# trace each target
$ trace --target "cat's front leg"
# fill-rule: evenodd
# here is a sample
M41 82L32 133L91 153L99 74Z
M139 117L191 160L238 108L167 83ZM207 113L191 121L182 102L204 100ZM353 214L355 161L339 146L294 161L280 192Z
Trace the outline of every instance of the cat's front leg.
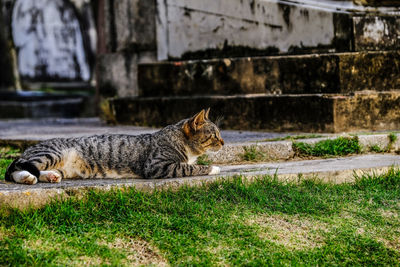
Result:
M210 175L215 175L220 173L220 167L214 166L213 167L212 165L211 170L209 174Z
M62 179L62 173L58 170L50 170L48 171L40 171L39 181L43 182L54 183L60 183Z
M144 178L154 179L161 178L172 178L193 176L204 175L208 175L219 174L220 168L215 166L211 167L211 166L196 165L184 163L168 162L152 162L151 164L146 164L144 172Z
M12 179L17 183L24 184L28 184L32 185L37 183L37 178L29 172L24 170L22 171L16 171L11 174Z

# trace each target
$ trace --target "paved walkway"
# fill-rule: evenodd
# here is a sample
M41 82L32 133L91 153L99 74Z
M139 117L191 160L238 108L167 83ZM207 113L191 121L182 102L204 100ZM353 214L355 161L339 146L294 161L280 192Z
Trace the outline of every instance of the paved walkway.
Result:
M400 156L388 154L369 154L371 155L351 156L351 157L296 161L269 163L234 165L219 165L222 171L219 175L166 179L65 179L60 183L38 183L34 185L28 185L11 183L0 181L0 192L33 189L54 189L56 188L63 189L71 187L87 187L98 186L121 185L138 185L142 184L147 186L151 189L157 187L158 185L173 184L178 180L187 181L196 180L203 181L207 181L212 178L225 177L231 177L235 175L253 176L268 175L272 176L276 174L283 177L287 175L298 175L309 176L322 174L321 179L326 178L325 174L329 172L331 177L339 175L341 171L375 169L400 165ZM349 182L354 177L349 177Z
M5 140L42 140L59 137L74 137L108 133L119 134L130 134L135 135L154 132L160 129L155 128L131 126L110 126L103 123L97 118L85 118L81 119L54 119L32 120L0 120L0 139ZM222 132L222 136L227 143L236 143L252 141L259 141L272 138L288 136L288 133L255 132L243 131L232 131L226 130Z

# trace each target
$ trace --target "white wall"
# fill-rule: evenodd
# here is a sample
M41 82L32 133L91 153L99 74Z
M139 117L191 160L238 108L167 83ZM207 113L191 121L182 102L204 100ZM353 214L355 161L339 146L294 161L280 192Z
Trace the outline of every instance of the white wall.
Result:
M277 1L267 0L170 0L157 0L159 18L157 20L158 56L160 60L170 57L178 58L187 52L193 52L206 49L216 49L221 48L226 44L232 46L243 46L255 49L265 49L269 47L274 47L284 54L291 47L315 47L319 45L331 45L334 36L333 13L322 8L307 8L291 4L282 4Z

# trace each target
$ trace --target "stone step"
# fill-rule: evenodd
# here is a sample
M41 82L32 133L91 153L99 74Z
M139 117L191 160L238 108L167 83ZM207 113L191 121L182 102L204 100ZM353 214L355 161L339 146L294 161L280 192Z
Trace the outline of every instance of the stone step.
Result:
M202 109L211 107L214 117L223 116L222 129L249 130L294 131L311 132L336 132L366 130L393 130L400 129L400 91L388 91L386 92L366 92L349 95L316 94L308 95L269 95L263 94L253 95L212 96L125 98L109 99L108 102L111 116L113 121L120 124L127 124L145 126L164 126L188 117Z
M364 52L320 54L239 58L230 58L207 60L199 60L140 64L138 70L139 96L147 97L164 96L213 95L252 94L256 93L279 94L348 93L363 90L385 91L400 88L400 51L377 51L375 52Z
M65 179L58 184L40 183L33 185L28 185L18 184L0 181L0 209L17 208L25 210L31 208L38 208L43 206L48 203L57 199L66 199L71 196L83 196L90 190L94 190L105 191L113 189L119 189L123 190L132 186L137 190L151 192L158 190L168 189L175 190L183 186L199 186L218 181L228 180L237 175L242 175L246 180L251 181L259 176L266 175L275 176L282 181L293 181L298 182L307 179L319 179L324 182L337 183L351 182L355 180L355 175L369 174L373 174L377 175L388 171L392 167L398 167L400 163L399 157L395 155L363 155L351 157L331 159L311 160L288 162L280 162L265 164L260 164L229 166L221 166L221 173L218 175L165 179L87 179Z
M366 6L372 6L377 7L382 6L393 7L400 6L400 2L397 0L360 0L354 0L355 3L358 4Z
M93 98L86 94L70 94L50 93L46 93L30 91L23 91L19 92L0 92L0 119L21 118L34 118L38 119L43 118L63 118L86 117L93 116L95 111L94 108L89 108L94 106Z

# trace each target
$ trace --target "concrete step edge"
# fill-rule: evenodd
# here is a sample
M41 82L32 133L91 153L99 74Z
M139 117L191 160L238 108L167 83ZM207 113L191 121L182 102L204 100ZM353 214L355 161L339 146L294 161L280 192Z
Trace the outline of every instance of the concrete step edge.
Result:
M398 53L398 50L394 49L389 50L374 50L356 51L334 52L325 52L294 54L285 54L273 55L257 56L235 57L208 58L206 59L193 59L181 60L177 61L175 60L167 61L153 62L139 63L138 66L148 67L157 66L174 66L179 67L183 64L189 64L204 63L202 64L222 62L225 60L238 61L248 61L251 59L261 60L276 59L283 59L287 58L294 59L308 58L312 59L316 59L320 57L343 56L350 56L362 54L365 55L376 55L387 54Z
M398 71L395 66L400 59L399 51L391 50L387 51L372 51L297 55L287 55L256 57L243 57L202 60L193 60L138 64L138 95L146 97L156 96L187 95L205 94L224 95L254 93L289 94L320 93L347 93L359 90L379 90L399 88ZM367 68L373 64L374 68Z
M400 122L397 110L400 100L400 90L379 92L370 91L348 95L334 95L326 96L322 94L303 95L299 96L289 95L272 96L268 95L240 95L221 97L210 96L194 97L122 98L109 99L106 111L109 121L119 124L159 127L175 123L182 118L186 118L204 108L210 107L213 114L225 115L223 122L225 128L237 130L257 130L275 132L337 132L391 130L400 130Z
M8 184L4 182L0 182L0 209L16 208L24 210L30 208L40 208L52 201L66 199L72 196L82 198L90 190L108 191L114 189L126 190L126 188L133 187L137 190L147 192L153 192L156 190L170 189L175 190L183 186L199 186L204 185L218 181L227 181L233 179L238 175L240 175L250 182L264 175L276 176L280 181L291 182L299 182L308 179L318 180L323 182L334 183L341 183L354 182L356 175L360 176L364 174L372 174L379 175L400 164L400 160L396 157L391 155L386 155L384 159L373 167L365 168L365 164L358 164L365 159L361 156L352 158L354 166L343 166L336 169L335 167L328 169L326 167L311 169L309 167L316 164L315 161L307 161L299 162L291 172L291 168L283 168L283 172L278 166L268 168L262 165L260 171L256 166L249 170L244 166L238 170L233 169L229 167L223 167L223 171L220 175L152 180L134 179L110 179L64 180L59 184L38 184L34 186L15 184ZM373 156L366 160L378 162L379 157L375 159ZM348 159L336 159L336 161L348 162ZM325 164L331 164L329 161L325 160ZM303 163L304 166L299 166Z

